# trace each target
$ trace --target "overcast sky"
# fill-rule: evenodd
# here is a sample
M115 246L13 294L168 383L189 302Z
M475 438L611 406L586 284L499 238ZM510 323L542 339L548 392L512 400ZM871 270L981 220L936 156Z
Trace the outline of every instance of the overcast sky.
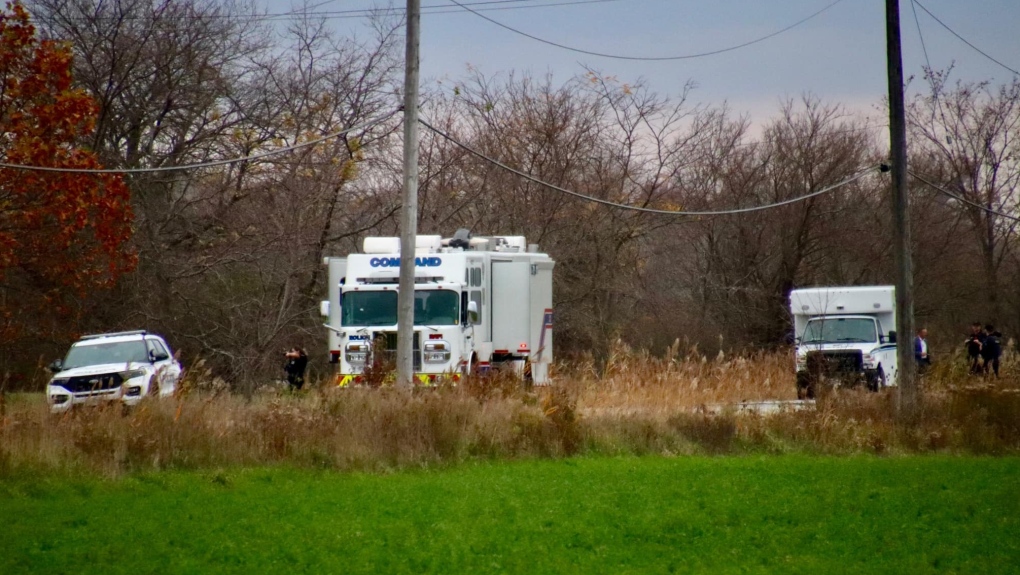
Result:
M756 123L775 113L782 100L807 93L869 113L886 93L885 0L567 0L458 0L486 17L530 35L581 50L633 57L671 57L721 50L771 35L824 9L810 20L755 44L711 56L669 61L631 61L583 54L556 47L517 34L444 0L422 0L422 81L441 79L454 82L472 65L488 75L515 70L541 75L550 72L559 83L581 72L585 64L630 84L641 78L656 92L677 95L688 79L696 83L693 101L716 105L726 101L735 112L748 113ZM959 35L1007 67L1020 71L1020 0L923 0L916 7L920 35L910 0L900 0L905 74L920 77L926 61L921 43L922 36L932 68L941 69L955 62L954 78L1006 83L1014 74L968 46L921 9L921 4ZM331 0L314 5L340 31L355 31L367 24L367 18L352 16L351 10L391 5L387 0ZM266 0L270 12L286 12L293 4L285 0ZM406 2L397 0L392 4L402 8Z

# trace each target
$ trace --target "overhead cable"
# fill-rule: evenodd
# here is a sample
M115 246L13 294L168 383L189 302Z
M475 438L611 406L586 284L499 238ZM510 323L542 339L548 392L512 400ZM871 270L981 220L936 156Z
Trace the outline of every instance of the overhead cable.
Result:
M843 0L835 0L826 6L812 14L782 29L762 37L736 45L724 48L700 53L672 56L653 56L645 57L621 55L597 52L573 47L542 38L512 27L488 17L456 0L448 0L453 4L489 22L514 33L545 44L577 53L613 59L637 61L667 61L691 59L715 55L732 51L759 43L784 33L818 16L841 2Z
M520 4L524 2L528 2L532 0L492 0L488 1L466 3L471 6L481 6L475 10L482 12L520 10L616 2L621 0L565 0L542 3L534 3ZM323 16L329 19L339 19L362 18L367 17L379 12L388 12L403 13L407 10L397 8L383 9L374 8L372 9L358 9L308 12L308 16ZM445 5L421 5L421 15L454 14L460 14L465 10ZM298 12L296 13L268 14L266 19L291 19L304 15ZM510 6L498 6L503 4L518 4Z
M917 0L911 0L939 24L962 42L980 54L991 61L1016 75L1020 76L1020 72L996 59L976 46L957 33Z
M208 13L191 16L187 15L175 15L175 18L191 20L233 20L253 22L298 20L308 17L321 17L328 20L341 20L371 17L376 14L401 14L407 11L402 8L369 8L334 10L315 10L325 2L307 11L298 9L285 12L240 14L214 14ZM467 3L471 6L478 6L477 10L482 12L536 9L541 8L616 2L621 0L564 0L541 3L528 3L535 0L487 0ZM421 15L459 14L465 11L446 4L421 5ZM64 15L63 20L143 20L150 17L129 15L119 16L70 16ZM33 14L37 20L53 23L56 19L51 16L40 14Z
M588 201L614 208L653 214L679 216L716 216L741 214L755 212L784 206L807 200L820 195L831 192L873 173L879 166L875 165L861 170L845 180L817 191L786 200L770 204L741 208L722 210L700 211L684 211L655 209L618 203L569 190L541 180L492 158L473 148L457 140L445 132L431 125L424 120L419 119L420 123L431 131L480 159L549 189Z
M179 171L212 167L257 160L315 145L351 132L363 130L383 122L398 113L401 109L396 109L378 118L315 139L249 156L239 157L200 163L144 168L103 169L65 168L33 165L15 164L0 162L0 168L49 172L101 174L122 174L145 173Z
M990 214L1002 217L1014 221L1020 222L1020 217L996 210L985 206L965 198L942 187L930 181L924 177L912 171L908 170L908 172L911 176L941 193L960 202L984 211Z
M917 4L916 0L911 0L911 7L923 53L927 67L928 73L931 79L933 90L933 98L944 125L949 125L945 117L939 92L941 87L936 90L936 82L933 70L930 61L916 9ZM935 108L932 111L932 123L934 126L935 120Z

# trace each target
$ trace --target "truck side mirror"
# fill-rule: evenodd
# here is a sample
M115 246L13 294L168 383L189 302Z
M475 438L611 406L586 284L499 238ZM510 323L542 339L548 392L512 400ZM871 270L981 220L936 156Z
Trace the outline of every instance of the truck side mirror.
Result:
M888 338L889 343L896 343L897 341L897 335L895 330L891 330L889 333Z
M469 319L470 322L474 323L478 321L479 312L478 305L476 301L469 301L467 307Z
M330 314L330 300L324 300L320 302L320 307L319 309L321 317L328 318Z
M62 369L62 360L57 359L49 364L48 369L53 373L59 373Z

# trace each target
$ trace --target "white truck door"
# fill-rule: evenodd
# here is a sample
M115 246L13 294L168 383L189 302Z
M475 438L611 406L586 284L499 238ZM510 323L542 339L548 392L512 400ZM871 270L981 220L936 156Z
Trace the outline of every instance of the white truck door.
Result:
M492 342L493 350L506 350L513 354L521 349L522 344L529 350L530 334L530 264L525 261L503 261L493 260L491 284Z

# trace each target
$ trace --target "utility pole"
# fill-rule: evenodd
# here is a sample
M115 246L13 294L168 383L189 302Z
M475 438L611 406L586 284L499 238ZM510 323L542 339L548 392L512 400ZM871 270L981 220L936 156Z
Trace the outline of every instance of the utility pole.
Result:
M417 229L418 161L418 102L419 80L420 10L420 0L407 0L406 17L405 74L403 124L404 134L404 184L401 214L399 291L398 299L397 370L397 385L410 387L413 382L413 320L415 276L415 253Z
M917 414L919 397L913 348L914 327L911 240L909 220L909 201L907 185L907 155L903 73L898 0L886 0L888 90L889 94L891 173L892 178L893 234L894 263L896 268L896 322L898 327L897 354L898 412L901 418L909 420Z

